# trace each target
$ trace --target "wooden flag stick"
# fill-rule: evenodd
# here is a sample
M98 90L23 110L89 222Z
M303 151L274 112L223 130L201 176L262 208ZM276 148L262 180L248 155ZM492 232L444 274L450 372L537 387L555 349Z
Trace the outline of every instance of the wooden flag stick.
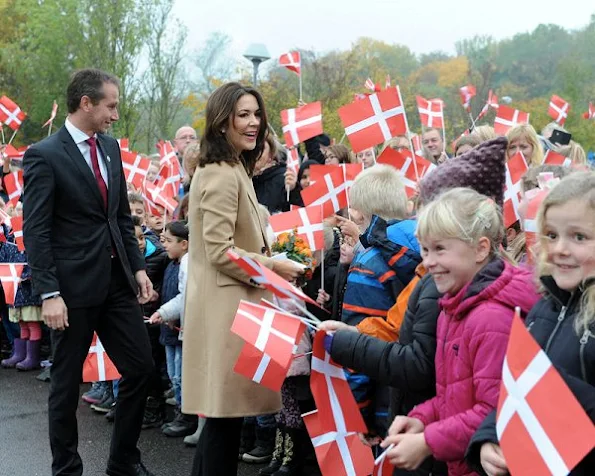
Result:
M413 165L416 178L416 182L419 182L419 176L416 159L415 155L415 151L413 145L411 137L411 132L409 127L406 112L404 107L403 110L403 114L405 122L406 129L411 152ZM404 104L401 98L400 89L397 84L396 88L398 93L399 98L401 99L401 103Z
M303 96L302 77L302 72L300 68L300 74L298 75L299 81L299 100L301 104L303 101Z
M10 145L15 137L17 132L18 132L18 129L16 129L13 133L8 143L8 145Z
M476 126L475 121L473 117L471 112L469 112L469 116L472 122L472 126L474 130Z
M54 121L50 122L48 129L48 134L47 138L48 137L52 134L51 133L52 128L53 122Z
M324 257L325 253L324 233L324 225L323 227L323 246L321 250L321 260L320 264L321 274L321 289L323 290L325 289L324 282ZM321 205L322 214L323 212L323 205Z
M5 144L5 136L3 127L1 123L0 124L0 130L2 138L2 143Z
M295 315L286 311L280 307L267 300L261 298L261 302L265 303L268 306L279 311L289 315L300 320L306 324L312 326L315 324L320 323L320 320L316 319L317 318L312 319L307 317ZM295 304L295 299L294 302Z

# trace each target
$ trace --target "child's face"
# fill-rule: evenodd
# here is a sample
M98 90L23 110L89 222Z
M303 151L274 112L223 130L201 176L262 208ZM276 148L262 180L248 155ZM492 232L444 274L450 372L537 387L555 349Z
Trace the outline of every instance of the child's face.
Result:
M342 265L349 265L353 261L354 255L354 245L348 237L345 237L343 242L340 247L340 258L339 260Z
M434 278L439 293L446 293L453 295L462 289L475 275L483 266L485 260L489 255L489 240L485 238L480 238L480 243L476 246L458 239L448 238L450 239L428 239L421 242L423 263L427 270ZM484 249L486 240L488 250ZM482 240L485 240L482 247Z
M146 176L146 180L152 184L155 180L158 174L159 170L158 166L154 164L151 164L149 168Z
M364 168L368 168L376 164L375 157L375 153L373 148L369 148L357 153L356 158L357 163L364 163Z
M151 230L155 232L158 236L163 230L164 225L163 210L160 210L160 215L156 216L157 215L149 215L147 218L147 224Z
M135 235L137 239L138 243L139 249L143 255L144 255L146 248L146 240L141 227L136 225L135 230Z
M310 184L310 170L309 168L305 170L304 171L300 180L300 185L302 189L303 189L309 186Z
M143 224L145 223L145 208L143 203L135 202L130 202L131 215L139 217L141 219Z
M175 236L171 234L170 230L165 230L162 235L163 239L162 241L169 258L173 260L178 260L184 256L187 252L188 248L188 240L182 240Z
M552 276L560 288L567 291L573 291L587 278L595 276L595 213L584 200L571 200L564 204L549 207L545 215L544 225L545 249L547 256L547 261L551 268Z

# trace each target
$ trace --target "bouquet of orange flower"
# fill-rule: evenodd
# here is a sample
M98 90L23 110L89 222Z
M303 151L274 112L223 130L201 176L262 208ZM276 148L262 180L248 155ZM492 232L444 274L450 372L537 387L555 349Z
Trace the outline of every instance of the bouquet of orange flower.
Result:
M285 232L280 234L272 246L272 251L278 253L285 253L287 258L303 265L306 267L303 277L298 281L298 285L303 286L305 282L311 279L317 263L310 248L304 240L297 236L297 230L295 229L291 232Z

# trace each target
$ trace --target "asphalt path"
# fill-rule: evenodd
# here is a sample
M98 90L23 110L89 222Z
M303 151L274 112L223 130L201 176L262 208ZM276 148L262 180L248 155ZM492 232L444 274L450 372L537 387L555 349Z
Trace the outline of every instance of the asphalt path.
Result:
M48 439L47 406L48 384L34 379L38 372L19 372L15 370L0 369L0 476L51 476L51 457ZM195 449L185 447L181 439L169 438L164 436L159 429L149 429L142 432L139 444L144 464L157 476L189 476ZM85 476L103 476L108 455L112 426L103 416L91 410L87 404L81 401L78 412L79 434L79 452L83 460ZM239 476L256 476L261 466L257 466L240 463ZM81 385L81 394L88 389L88 385Z

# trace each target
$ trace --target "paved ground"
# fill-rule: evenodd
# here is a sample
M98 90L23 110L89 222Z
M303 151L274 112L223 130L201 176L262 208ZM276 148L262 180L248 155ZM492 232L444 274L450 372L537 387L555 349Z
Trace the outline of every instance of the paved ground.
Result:
M0 369L0 476L50 476L50 453L47 434L47 402L48 384L35 379L36 372L28 373ZM158 429L143 431L140 442L143 459L149 469L159 476L188 476L190 472L194 449L185 447L180 439L173 439L163 436ZM85 465L85 476L105 476L104 470L108 452L110 435L112 426L100 415L93 411L82 401L79 410L79 450ZM241 463L238 476L255 476L259 468ZM83 386L82 392L88 387Z

